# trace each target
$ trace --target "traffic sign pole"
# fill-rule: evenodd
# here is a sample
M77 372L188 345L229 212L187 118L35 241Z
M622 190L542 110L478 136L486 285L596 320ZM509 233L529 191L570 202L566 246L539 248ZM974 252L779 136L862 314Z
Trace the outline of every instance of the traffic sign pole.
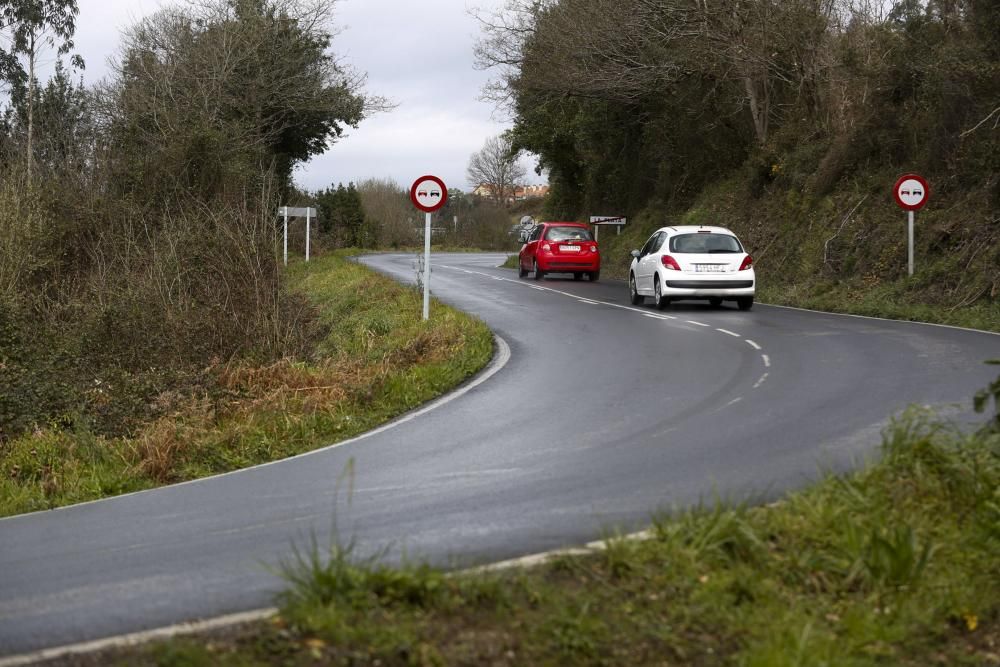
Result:
M428 212L425 215L425 235L423 285L423 320L429 320L429 293L430 271L431 228L432 214Z
M911 209L908 213L908 275L912 277L914 273L914 220L915 214Z

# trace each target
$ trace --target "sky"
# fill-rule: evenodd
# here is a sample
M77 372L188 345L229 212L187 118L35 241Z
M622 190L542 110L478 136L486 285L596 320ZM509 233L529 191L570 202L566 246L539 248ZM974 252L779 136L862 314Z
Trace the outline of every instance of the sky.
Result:
M351 128L328 151L296 169L294 177L298 186L315 191L338 183L359 182L369 178L390 178L406 189L418 177L430 173L443 179L449 188L471 189L465 173L470 155L480 149L487 140L511 125L491 104L478 99L491 74L473 69L473 51L480 29L468 10L477 7L489 9L498 6L502 0L337 0L334 19L341 32L333 40L333 51L355 70L367 73L366 93L386 97L397 105L392 111L376 114L362 121L357 129ZM84 82L92 85L108 75L107 59L119 53L121 31L157 9L177 4L180 0L80 0L74 49L85 59ZM534 173L534 160L523 158L529 184L545 181Z

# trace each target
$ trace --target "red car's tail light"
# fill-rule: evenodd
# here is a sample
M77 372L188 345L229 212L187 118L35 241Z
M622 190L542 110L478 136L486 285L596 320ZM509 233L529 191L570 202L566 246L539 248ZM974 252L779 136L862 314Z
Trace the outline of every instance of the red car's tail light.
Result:
M681 270L678 264L674 258L669 255L661 255L661 261L662 265L667 269L680 271Z
M550 251L551 248L549 244L548 245L547 243L542 245L542 250L546 252Z
M740 266L739 270L742 271L749 269L753 267L753 261L751 256L747 255Z

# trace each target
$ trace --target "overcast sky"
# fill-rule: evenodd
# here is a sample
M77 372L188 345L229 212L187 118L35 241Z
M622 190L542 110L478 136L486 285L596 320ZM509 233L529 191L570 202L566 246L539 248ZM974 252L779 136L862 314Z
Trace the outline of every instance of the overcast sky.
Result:
M469 190L465 171L470 155L481 148L486 139L510 126L502 117L495 118L492 104L478 100L482 87L491 74L473 69L473 49L480 28L468 12L469 7L495 7L502 0L338 0L336 7L337 24L344 30L334 39L333 50L355 69L368 74L367 92L389 98L398 105L393 111L369 117L323 154L295 171L295 181L302 187L313 191L340 182L359 181L373 177L389 177L406 188L417 177L428 173L440 176L448 186ZM80 11L75 39L76 51L86 60L85 82L93 84L108 74L106 59L118 53L121 30L159 8L176 4L173 0L78 0ZM542 181L533 173L533 160L524 160L530 183Z

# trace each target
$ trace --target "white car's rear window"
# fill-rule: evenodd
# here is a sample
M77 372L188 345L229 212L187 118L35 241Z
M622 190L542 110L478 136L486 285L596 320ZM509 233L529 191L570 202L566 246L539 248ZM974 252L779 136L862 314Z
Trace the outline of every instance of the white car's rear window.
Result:
M738 240L733 236L727 234L709 233L693 233L678 235L670 238L670 253L688 254L737 253L742 253L743 249Z

